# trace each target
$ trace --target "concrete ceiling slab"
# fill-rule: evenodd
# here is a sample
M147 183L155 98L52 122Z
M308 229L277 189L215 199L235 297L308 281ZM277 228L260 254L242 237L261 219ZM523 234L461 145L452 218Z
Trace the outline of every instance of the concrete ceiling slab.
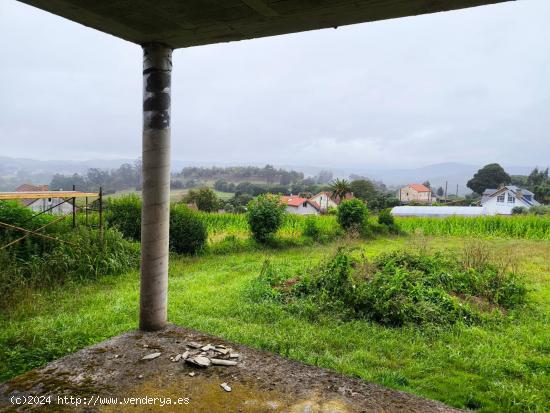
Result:
M25 3L115 36L138 44L161 42L173 48L178 48L263 37L380 20L452 10L502 2L511 0L164 0L160 1L146 0L19 0Z

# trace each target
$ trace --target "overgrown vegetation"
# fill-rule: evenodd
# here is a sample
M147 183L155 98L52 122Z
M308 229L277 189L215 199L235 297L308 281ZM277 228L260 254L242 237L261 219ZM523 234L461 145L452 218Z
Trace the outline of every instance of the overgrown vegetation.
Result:
M270 300L283 304L293 312L305 314L309 317L317 317L322 314L338 315L343 319L365 319L389 326L401 326L407 324L435 324L474 323L480 321L489 311L501 313L524 303L527 291L524 280L510 269L508 265L497 265L491 262L482 245L465 249L462 259L441 252L431 255L422 252L396 251L384 254L370 260L363 256L357 257L349 251L341 249L332 257L312 268L305 268L289 272L266 261L259 276L250 285L248 296L253 300Z
M107 230L101 237L98 231L85 228L81 228L63 234L62 239L69 243L51 243L48 249L40 252L27 255L23 258L15 256L13 251L0 250L0 309L5 308L10 305L29 288L46 288L57 287L69 281L80 281L95 280L101 276L118 275L138 267L139 263L139 245L123 239L121 234L114 230ZM33 243L38 241L33 240L28 242Z
M340 315L293 313L274 300L251 301L243 299L243 293L258 274L266 257L266 249L252 250L230 255L203 255L195 258L175 257L171 260L169 283L169 321L245 345L279 354L301 362L326 368L371 382L434 399L459 408L474 409L480 413L499 412L547 412L550 407L548 396L548 326L550 322L550 243L524 240L487 240L487 245L494 257L506 257L515 252L518 273L525 274L529 289L528 305L516 307L494 321L470 324L458 323L442 326L430 324L390 327L364 319L343 321ZM57 289L31 292L0 315L0 381L126 331L135 329L138 324L138 270L115 277L103 277L95 282L75 285L70 283ZM413 236L382 238L350 244L361 249L354 252L360 259L362 253L372 260L382 253L401 249L414 242L415 248L433 252L444 248L463 257L463 239L455 237L439 238ZM267 251L273 267L290 274L301 268L312 268L336 252L333 244ZM335 228L334 217L327 217Z

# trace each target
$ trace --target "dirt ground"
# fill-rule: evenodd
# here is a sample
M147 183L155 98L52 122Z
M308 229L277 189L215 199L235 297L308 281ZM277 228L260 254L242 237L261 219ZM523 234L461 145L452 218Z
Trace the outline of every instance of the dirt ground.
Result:
M444 404L382 387L316 367L307 365L265 352L252 349L195 331L171 325L159 332L147 333L137 331L126 333L53 362L40 369L34 370L0 385L0 412L22 412L33 411L56 412L165 412L221 413L234 412L345 413L377 412L459 412ZM217 351L223 351L228 354L218 357L238 363L231 366L212 365L205 368L197 367L184 360L185 354L191 360L195 354L218 358ZM151 360L142 360L143 356L162 353ZM177 354L184 354L180 361L173 361ZM230 386L230 392L221 387L222 382ZM211 345L204 350L196 347Z

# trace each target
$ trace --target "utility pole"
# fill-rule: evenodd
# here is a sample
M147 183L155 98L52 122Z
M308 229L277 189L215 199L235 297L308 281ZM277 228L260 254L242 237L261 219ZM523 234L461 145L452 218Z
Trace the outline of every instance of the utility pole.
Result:
M445 203L447 203L447 193L448 185L448 181L446 181L445 189L444 200L445 198Z

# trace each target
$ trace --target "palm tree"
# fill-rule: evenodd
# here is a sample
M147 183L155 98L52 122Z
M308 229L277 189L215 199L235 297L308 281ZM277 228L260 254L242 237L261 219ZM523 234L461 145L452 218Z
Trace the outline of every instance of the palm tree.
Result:
M331 191L334 198L340 198L338 199L343 200L345 199L347 194L351 192L351 187L350 182L344 179L340 179L338 178L334 180L333 180L330 186Z

